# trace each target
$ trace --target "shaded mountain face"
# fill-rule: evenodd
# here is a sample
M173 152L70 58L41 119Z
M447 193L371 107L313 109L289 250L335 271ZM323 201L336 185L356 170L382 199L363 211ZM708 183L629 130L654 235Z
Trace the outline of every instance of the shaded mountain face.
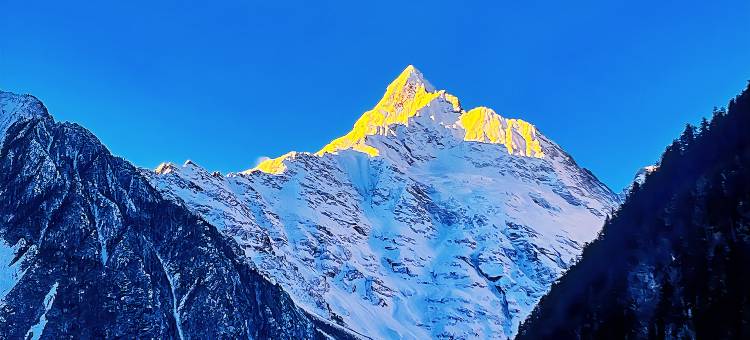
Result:
M411 65L388 87L383 99L357 121L352 130L315 153L294 152L263 162L252 170L226 176L209 172L189 160L182 166L163 164L154 172L143 173L165 196L184 204L236 241L264 275L282 286L305 311L375 338L475 338L479 337L506 338L514 334L519 323L551 285L578 257L585 243L595 238L607 214L618 206L620 198L528 122L506 118L485 107L464 110L456 97L436 89Z
M209 223L174 201L164 199L131 164L110 154L90 132L75 124L55 122L35 97L0 92L0 131L3 135L0 151L0 339L19 339L27 337L52 339L69 338L313 338L323 336L310 318L298 308L279 286L272 284L252 269L234 240L225 236ZM336 329L326 328L335 335Z
M747 269L750 258L750 134L750 87L729 103L728 111L716 110L712 122L702 121L699 130L689 125L681 137L666 149L658 168L647 175L643 183L636 183L628 198L610 222L606 224L600 238L586 247L581 261L568 271L543 299L521 328L518 339L619 339L623 338L654 339L750 339L750 273Z

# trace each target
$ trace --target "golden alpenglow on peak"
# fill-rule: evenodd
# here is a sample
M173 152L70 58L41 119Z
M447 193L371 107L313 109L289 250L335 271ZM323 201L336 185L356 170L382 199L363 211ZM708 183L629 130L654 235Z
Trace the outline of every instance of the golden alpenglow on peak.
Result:
M530 157L543 158L544 154L537 136L537 130L531 123L518 119L506 119L488 108L482 106L465 112L461 107L459 99L443 90L436 90L413 65L408 65L387 88L384 95L374 108L364 113L356 122L350 132L332 141L313 155L322 156L326 154L335 154L343 150L355 150L373 157L381 155L379 149L367 143L367 136L386 136L398 125L408 126L411 118L417 116L421 110L433 103L444 106L440 109L446 113L438 118L430 117L445 128L465 130L464 140L469 141L505 145L509 154ZM290 152L278 158L266 160L244 173L259 171L272 174L280 174L286 170L285 161L298 153Z
M175 170L176 168L174 164L170 162L164 162L160 164L159 164L155 170L154 170L157 174L161 175L163 174L167 174Z
M510 154L541 158L544 156L537 135L536 128L531 124L525 121L518 119L507 119L499 115L492 109L485 107L478 107L463 113L460 117L460 124L465 130L464 141L476 141L480 142L505 145Z
M380 154L376 148L365 144L365 137L369 135L385 135L393 124L408 125L408 119L416 115L418 111L446 92L442 91L436 91L432 85L426 81L420 71L410 64L387 88L384 96L373 109L366 112L359 118L350 132L343 136L334 140L315 154L322 155L326 153L335 153L340 150L353 149L367 154L374 157Z
M286 170L286 166L283 161L288 158L296 156L298 153L294 151L285 154L279 157L271 159L267 159L261 162L255 167L249 170L242 172L246 174L255 171L259 171L271 174L281 174Z

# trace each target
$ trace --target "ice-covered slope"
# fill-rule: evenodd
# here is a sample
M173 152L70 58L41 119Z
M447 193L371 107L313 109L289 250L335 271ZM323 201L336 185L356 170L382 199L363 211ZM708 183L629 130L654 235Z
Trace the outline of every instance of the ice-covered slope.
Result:
M577 164L570 156L526 121L505 118L485 107L464 111L457 98L430 85L411 65L387 89L385 96L373 109L363 114L349 133L331 142L317 153L293 152L244 172L226 175L211 173L189 161L183 165L163 164L154 172L146 172L154 186L171 198L180 200L229 235L235 237L262 273L282 286L305 310L374 338L441 338L510 337L553 281L576 260L584 243L594 239L607 213L618 205L618 196Z

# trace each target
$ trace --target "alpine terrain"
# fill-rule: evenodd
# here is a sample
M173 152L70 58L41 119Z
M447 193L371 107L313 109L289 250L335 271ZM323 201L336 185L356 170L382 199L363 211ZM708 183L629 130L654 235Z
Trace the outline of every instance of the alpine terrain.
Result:
M75 124L56 122L37 98L0 91L0 268L0 339L133 339L324 338L328 335L346 339L348 333L309 315L297 307L281 287L271 283L252 268L234 238L228 237L204 219L185 208L181 203L166 199L152 187L139 170L124 160L113 156L90 132Z
M307 313L373 338L510 338L516 333L517 327L551 286L579 257L585 244L596 237L607 215L619 205L620 198L531 124L522 120L505 118L485 106L464 110L455 96L433 87L416 68L409 66L389 85L383 98L359 118L351 131L314 153L294 152L263 162L251 170L225 175L209 172L189 160L182 167L169 163L141 172L161 194L201 217L200 227L216 226L222 234L234 239L248 259L264 277L278 284ZM196 277L176 272L171 245L161 245L165 236L153 236L154 252L163 257L166 270L162 270L159 261L152 261L165 279L179 280L178 296L186 296ZM165 233L175 242L208 242L204 240ZM110 263L121 233L104 233L113 237L108 255ZM212 233L210 242L217 242L223 237ZM162 299L170 302L169 290Z

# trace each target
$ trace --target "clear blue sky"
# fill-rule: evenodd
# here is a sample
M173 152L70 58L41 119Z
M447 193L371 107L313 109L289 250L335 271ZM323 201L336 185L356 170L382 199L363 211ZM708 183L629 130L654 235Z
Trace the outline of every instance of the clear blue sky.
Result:
M415 64L433 84L458 96L466 107L486 105L505 115L529 120L617 191L629 182L638 167L652 163L687 122L693 122L740 91L750 77L750 3L745 1L489 1L456 2L378 1L366 6L348 1L214 1L210 2L152 1L24 1L0 0L0 89L33 94L42 99L58 119L75 121L92 130L113 152L141 166L152 167L165 160L180 163L189 158L211 170L237 171L252 167L259 156L277 156L290 150L313 151L348 131L360 114L375 104L389 82L408 64Z

